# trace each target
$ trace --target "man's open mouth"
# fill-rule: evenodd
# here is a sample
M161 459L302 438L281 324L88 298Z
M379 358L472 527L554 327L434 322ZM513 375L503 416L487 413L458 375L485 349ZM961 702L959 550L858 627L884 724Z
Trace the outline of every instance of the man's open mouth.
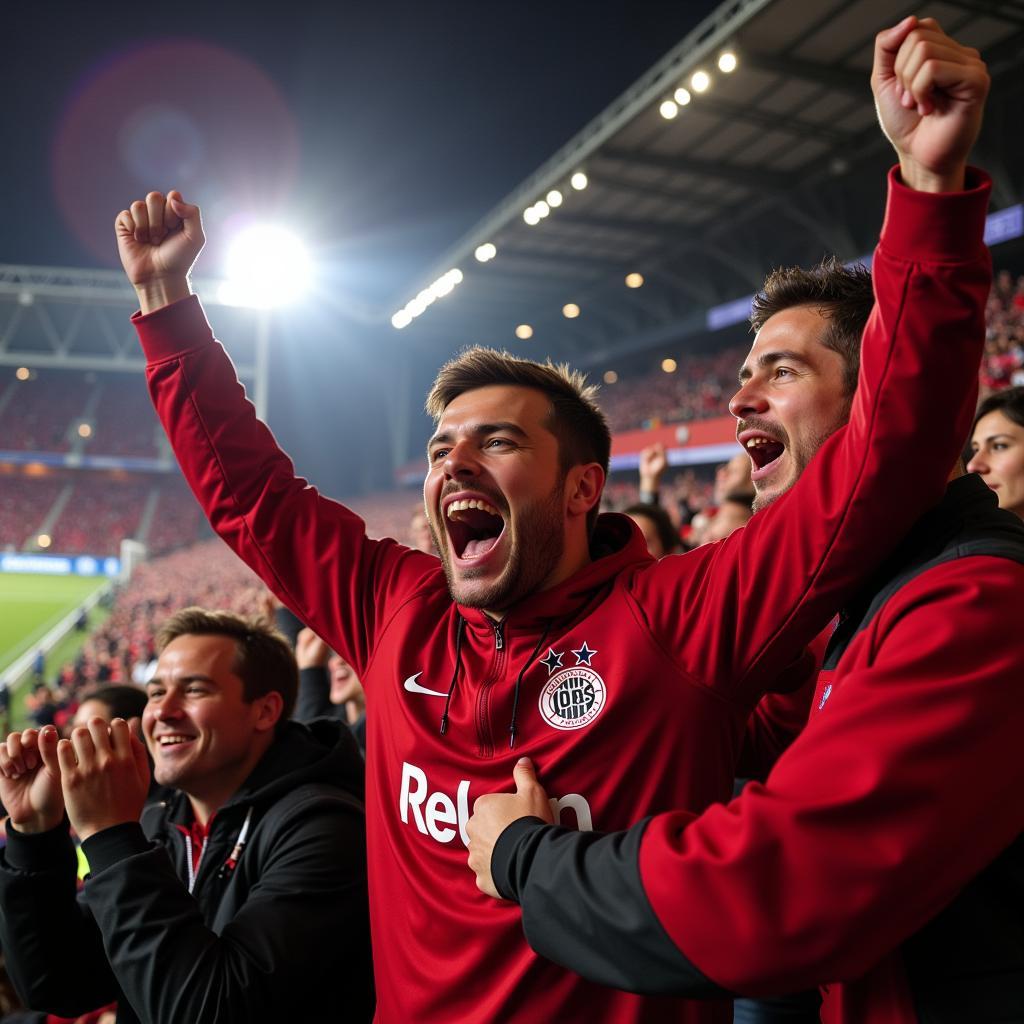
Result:
M752 463L753 474L755 478L774 464L786 450L783 443L764 434L752 433L744 436L741 442Z
M452 549L456 557L461 560L477 559L488 553L497 543L505 529L505 522L499 510L483 498L459 498L448 503L444 510L445 522Z

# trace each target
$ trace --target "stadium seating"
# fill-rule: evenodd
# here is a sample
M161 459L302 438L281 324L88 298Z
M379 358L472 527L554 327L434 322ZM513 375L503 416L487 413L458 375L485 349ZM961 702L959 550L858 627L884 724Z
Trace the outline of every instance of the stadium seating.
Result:
M206 529L194 500L178 476L126 476L114 481L109 475L82 471L54 479L11 474L0 492L0 548L20 548L33 536L69 480L75 487L53 530L51 550L66 553L116 554L121 539L138 531L149 494L155 486L158 491L145 539L151 552L158 554L194 543ZM145 390L137 375L41 370L28 381L17 381L11 374L0 391L0 450L66 452L75 444L86 455L157 457L161 450L159 429ZM746 351L745 343L709 355L675 356L676 372L622 377L601 387L600 401L615 432L680 421L692 421L722 415L735 386L736 370ZM980 377L982 393L1024 383L1024 280L1004 271L998 274L987 307L987 346ZM419 494L412 489L354 498L349 504L364 518L371 536L393 536L404 541ZM608 489L606 507L625 507L635 496L632 482ZM87 411L92 435L80 440L75 429Z

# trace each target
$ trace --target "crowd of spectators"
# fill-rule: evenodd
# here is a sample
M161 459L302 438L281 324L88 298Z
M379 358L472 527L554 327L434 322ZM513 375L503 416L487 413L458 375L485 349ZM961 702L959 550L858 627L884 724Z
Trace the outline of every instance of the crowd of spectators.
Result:
M86 553L97 555L114 555L118 553L121 539L137 536L146 499L153 483L147 478L110 479L104 475L78 474L74 481L71 496L51 530L51 549L55 552L71 554Z
M6 375L6 386L0 390L4 405L0 411L0 449L14 451L67 452L71 446L73 421L80 418L86 404L90 389L84 373L72 371L41 370L33 373L27 380L19 380L11 370Z
M1014 279L1009 271L1003 270L996 276L986 309L987 332L985 354L980 377L982 397L1007 387L1024 385L1024 274Z
M162 434L146 388L141 386L139 375L112 374L104 376L102 392L93 417L92 432L86 449L91 453L123 457L141 457L156 458L160 453Z
M58 497L64 485L62 481L50 478L14 477L5 475L0 478L0 550L18 550L36 530Z
M676 357L676 370L669 372L660 371L633 378L622 378L601 388L599 401L607 416L613 432L652 427L662 423L700 420L725 414L728 400L735 390L737 369L746 351L745 346L734 346L713 354Z
M72 720L81 701L99 686L142 683L155 656L155 640L158 628L173 613L192 605L229 610L247 617L264 613L266 590L253 573L219 540L211 540L137 566L130 582L114 594L111 613L102 626L88 637L76 659L61 666L53 678L40 680L25 708L37 726L51 722L61 727Z

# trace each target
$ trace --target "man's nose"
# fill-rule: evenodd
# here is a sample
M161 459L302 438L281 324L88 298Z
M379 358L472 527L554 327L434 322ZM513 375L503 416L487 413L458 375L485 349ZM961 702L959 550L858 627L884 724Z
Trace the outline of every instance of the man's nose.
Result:
M761 393L759 388L752 380L740 386L740 387L729 402L729 409L734 418L741 419L753 413L765 413L768 408L768 403Z
M466 439L455 444L449 451L444 461L444 471L447 477L460 478L473 477L479 473L479 465L476 447Z

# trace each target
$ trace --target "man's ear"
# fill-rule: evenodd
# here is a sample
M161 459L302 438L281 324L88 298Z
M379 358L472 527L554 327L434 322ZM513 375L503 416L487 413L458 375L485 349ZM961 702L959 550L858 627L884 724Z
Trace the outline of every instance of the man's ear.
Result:
M567 477L567 509L570 517L584 517L600 500L605 481L605 472L597 462L575 466Z
M255 713L255 727L258 732L265 732L275 728L283 712L284 704L282 695L277 691L272 691L254 699L253 706Z

